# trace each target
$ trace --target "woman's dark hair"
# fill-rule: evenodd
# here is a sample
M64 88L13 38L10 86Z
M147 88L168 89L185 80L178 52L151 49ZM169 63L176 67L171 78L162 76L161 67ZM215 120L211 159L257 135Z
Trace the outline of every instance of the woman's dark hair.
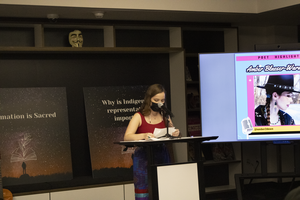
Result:
M149 115L151 112L151 107L150 109L151 103L151 98L156 95L163 92L166 93L165 89L164 88L161 84L154 84L150 86L149 86L146 92L144 99L144 101L141 106L139 110L137 111L143 114L145 116Z
M267 117L266 119L268 124L266 125L270 126L271 122L270 124L270 103L272 99L272 95L275 91L280 97L281 95L281 94L285 91L280 89L274 90L268 90L267 88L266 92L267 96L266 103L266 109ZM284 125L284 121L283 116L280 116L280 119L281 125Z

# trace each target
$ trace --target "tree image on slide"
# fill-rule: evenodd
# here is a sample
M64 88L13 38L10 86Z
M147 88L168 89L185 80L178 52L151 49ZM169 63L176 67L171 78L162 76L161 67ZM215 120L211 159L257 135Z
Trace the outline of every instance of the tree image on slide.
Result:
M37 160L37 157L35 152L30 146L29 148L29 143L30 143L32 139L30 134L29 133L25 133L23 137L19 140L18 141L19 147L18 147L12 152L10 161L11 163L16 162L22 162L23 174L23 175L26 174L26 165L25 161L33 160Z

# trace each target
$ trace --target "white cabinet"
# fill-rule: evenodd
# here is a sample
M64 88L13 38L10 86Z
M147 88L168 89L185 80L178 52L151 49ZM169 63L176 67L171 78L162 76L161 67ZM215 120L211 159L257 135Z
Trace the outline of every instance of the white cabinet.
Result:
M30 195L19 196L13 197L13 200L50 200L49 197L50 194L48 193L44 193L40 194L36 194Z
M135 200L134 184L125 184L124 187L125 195L124 200Z
M18 196L13 197L14 200L72 200L81 200L85 199L86 200L101 200L105 199L106 200L133 200L135 199L134 190L134 185L132 184L126 184L122 185L108 186L89 188L83 189L76 189L54 192L37 194Z
M100 187L83 189L74 190L70 190L58 192L54 192L50 193L51 197L51 200L65 200L69 199L76 200L81 200L85 199L92 200L99 200L103 199L116 200L124 200L123 185L117 185L115 186Z

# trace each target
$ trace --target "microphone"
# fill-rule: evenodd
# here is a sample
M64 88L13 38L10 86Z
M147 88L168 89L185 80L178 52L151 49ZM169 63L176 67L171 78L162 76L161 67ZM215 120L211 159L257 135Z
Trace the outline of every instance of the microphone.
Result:
M161 110L165 112L165 114L171 117L174 117L173 113L162 103L160 102L159 101L158 106Z
M166 127L167 129L167 133L163 136L168 138L172 138L174 137L170 134L169 133L169 126L168 128L169 124L169 120L168 117L172 117L171 118L174 116L172 112L168 109L167 108L163 103L159 102L158 105L158 107L162 110L164 114L163 114L166 118L167 116L167 123Z

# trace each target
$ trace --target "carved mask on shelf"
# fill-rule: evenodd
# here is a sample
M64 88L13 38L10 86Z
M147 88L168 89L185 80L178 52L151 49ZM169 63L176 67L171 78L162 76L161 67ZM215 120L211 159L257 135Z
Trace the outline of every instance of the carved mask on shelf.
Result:
M69 42L72 46L73 47L82 47L83 43L83 37L81 31L77 30L73 30L75 31L69 33Z

